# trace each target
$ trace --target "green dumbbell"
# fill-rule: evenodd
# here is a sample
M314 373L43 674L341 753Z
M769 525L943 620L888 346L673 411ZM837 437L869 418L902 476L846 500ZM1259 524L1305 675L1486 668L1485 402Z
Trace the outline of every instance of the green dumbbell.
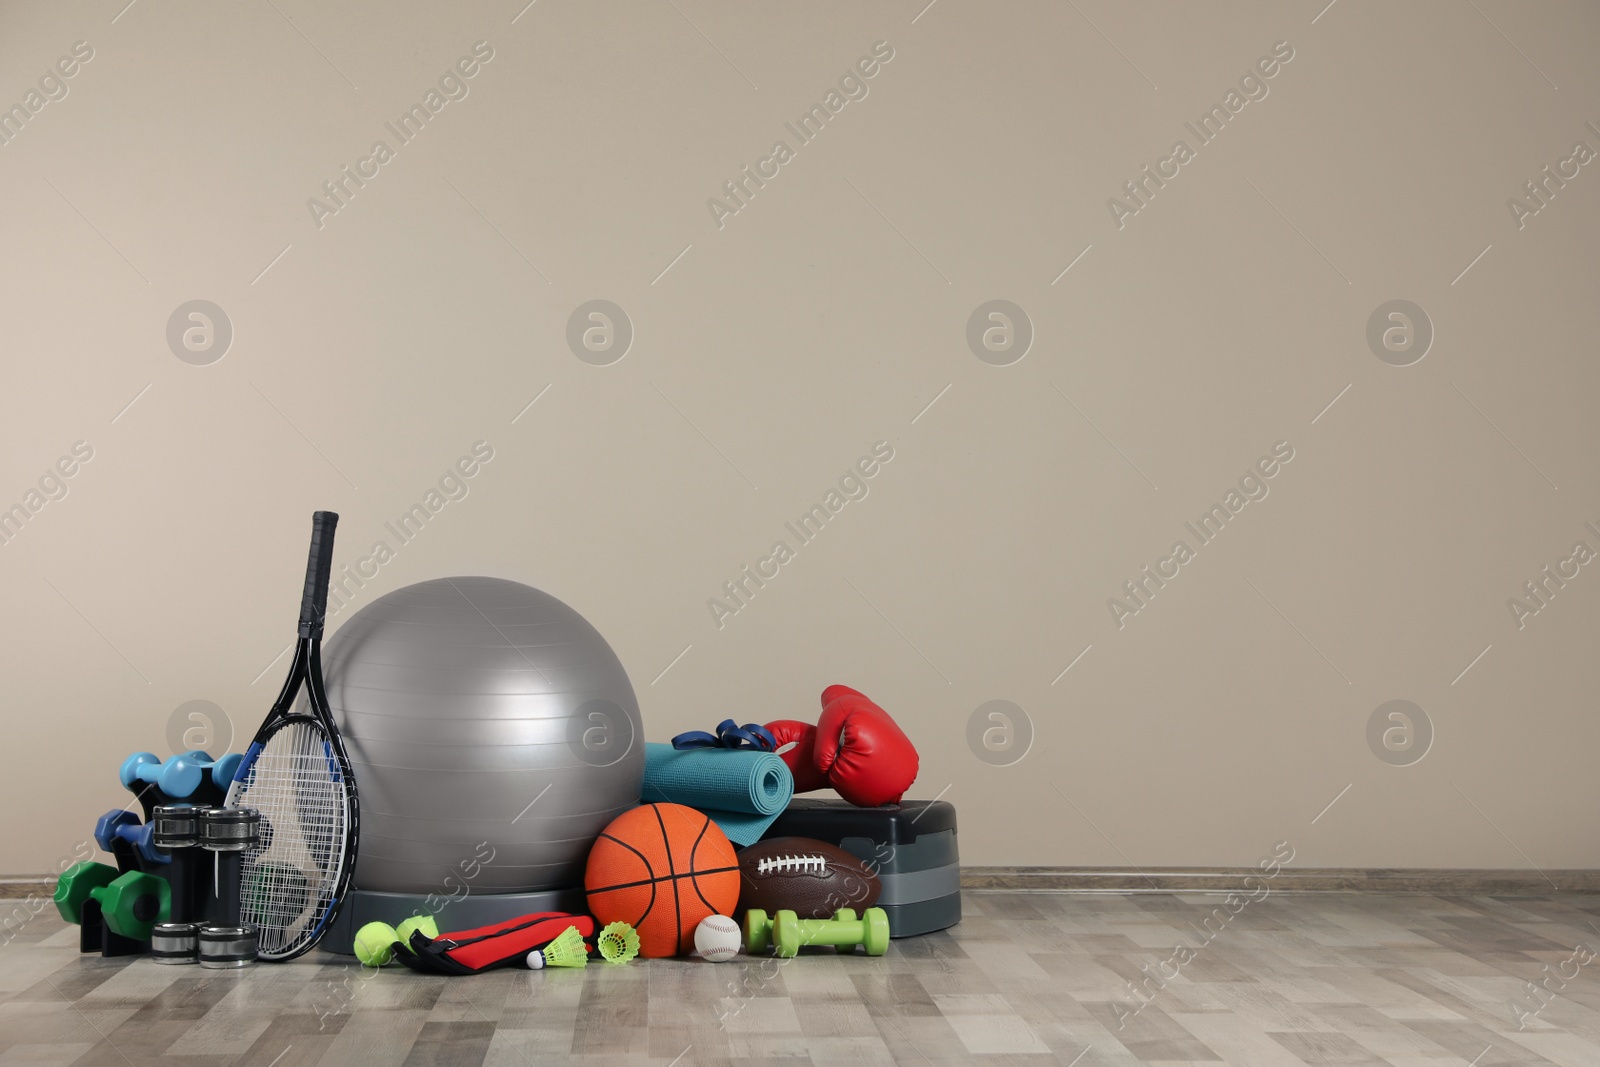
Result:
M59 880L54 898L59 912L68 921L81 925L83 905L92 899L100 905L102 921L112 932L134 940L148 941L153 925L169 920L171 909L171 888L165 879L138 871L117 875L115 869L87 860L69 869Z
M843 949L852 949L857 945L863 945L868 956L882 956L886 951L891 937L886 913L881 908L870 908L860 917L851 909L838 909L831 920L799 919L795 912L788 910L779 911L770 923L763 912L752 910L746 916L747 950L753 953L775 943L778 956L788 958L796 956L800 948L807 945L831 945Z
M744 927L745 951L751 954L763 952L769 947L772 921L763 910L750 909L745 914Z
M97 889L104 889L119 877L118 870L105 864L92 861L82 861L72 866L59 877L53 897L58 912L64 920L75 925L81 925L83 904L90 899L92 892Z
M149 941L153 925L170 920L171 910L171 887L163 877L139 872L129 872L120 876L104 889L92 892L101 904L103 921L112 932L138 941Z

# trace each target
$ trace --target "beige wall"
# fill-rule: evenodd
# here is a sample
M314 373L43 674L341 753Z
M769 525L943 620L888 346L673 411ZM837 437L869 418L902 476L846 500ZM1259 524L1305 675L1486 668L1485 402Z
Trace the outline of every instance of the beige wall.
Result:
M1288 839L1301 865L1587 867L1597 862L1594 698L1600 567L1587 566L1520 628L1506 601L1581 540L1600 552L1595 354L1600 165L1588 164L1520 227L1506 202L1581 142L1600 151L1600 9L1583 2L1110 4L848 4L580 3L399 5L96 3L0 5L0 103L18 102L80 40L94 53L0 152L5 340L0 505L18 503L79 440L94 454L0 551L7 680L4 873L41 873L72 856L100 811L125 801L114 771L128 751L162 748L179 705L211 700L248 736L279 683L313 508L341 512L339 563L355 565L380 538L398 549L354 601L439 574L497 574L549 589L594 621L631 671L652 740L719 720L810 716L826 683L855 684L900 716L924 757L917 793L957 804L969 864L1248 865ZM706 603L881 440L894 458L742 611L717 626ZM1396 298L1420 304L1437 334L1421 362L1392 367L1368 348L1368 317ZM567 319L593 298L624 308L636 334L623 360L595 367L568 350ZM1420 705L1436 733L1425 760L1394 767L1368 747L1368 718L1396 698ZM1024 359L996 367L968 349L968 317L993 298L1019 305L1036 335ZM235 333L221 360L194 366L168 347L168 317L196 298L219 305ZM996 767L968 747L968 720L991 699L1022 707L1035 737L1022 759ZM384 530L480 439L494 457L409 545ZM1212 544L1185 530L1280 441L1294 453ZM879 42L893 55L810 145L785 130ZM384 129L483 40L494 54L408 145ZM1186 130L1280 42L1285 62L1209 145ZM1107 601L1182 538L1196 557L1119 628ZM706 201L782 139L794 157L720 229ZM1107 201L1183 138L1195 156L1120 227ZM320 227L306 201L383 139L395 156Z

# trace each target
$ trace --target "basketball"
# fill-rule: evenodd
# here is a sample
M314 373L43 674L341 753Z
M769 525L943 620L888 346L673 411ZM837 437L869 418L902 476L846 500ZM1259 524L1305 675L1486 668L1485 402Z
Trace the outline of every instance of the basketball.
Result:
M708 916L732 912L739 896L739 868L732 846L720 828L701 812L676 803L645 804L619 816L599 835L588 856L585 881L590 912L600 923L627 922L638 931L641 957L660 958L691 952L697 925Z

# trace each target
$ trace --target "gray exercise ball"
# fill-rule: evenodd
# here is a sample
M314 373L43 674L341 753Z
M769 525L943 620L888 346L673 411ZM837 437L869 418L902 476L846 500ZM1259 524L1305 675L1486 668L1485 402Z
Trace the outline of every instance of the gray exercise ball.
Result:
M524 584L490 577L454 577L426 581L391 592L354 613L327 642L322 656L328 699L349 751L360 797L360 840L353 885L360 890L435 895L442 901L474 894L532 891L582 885L585 858L593 840L614 817L638 804L644 765L642 726L635 694L623 667L602 635L566 603Z

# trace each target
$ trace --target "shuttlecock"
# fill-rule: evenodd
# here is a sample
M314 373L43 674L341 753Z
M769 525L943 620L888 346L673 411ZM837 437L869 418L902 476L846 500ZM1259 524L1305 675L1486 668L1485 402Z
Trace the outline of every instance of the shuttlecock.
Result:
M597 939L597 946L602 957L609 963L624 963L636 957L639 951L639 938L633 927L625 922L617 921L609 924L601 932Z
M584 967L588 961L587 949L576 927L570 926L542 949L530 952L527 957L527 964L532 969L541 969L545 967Z

